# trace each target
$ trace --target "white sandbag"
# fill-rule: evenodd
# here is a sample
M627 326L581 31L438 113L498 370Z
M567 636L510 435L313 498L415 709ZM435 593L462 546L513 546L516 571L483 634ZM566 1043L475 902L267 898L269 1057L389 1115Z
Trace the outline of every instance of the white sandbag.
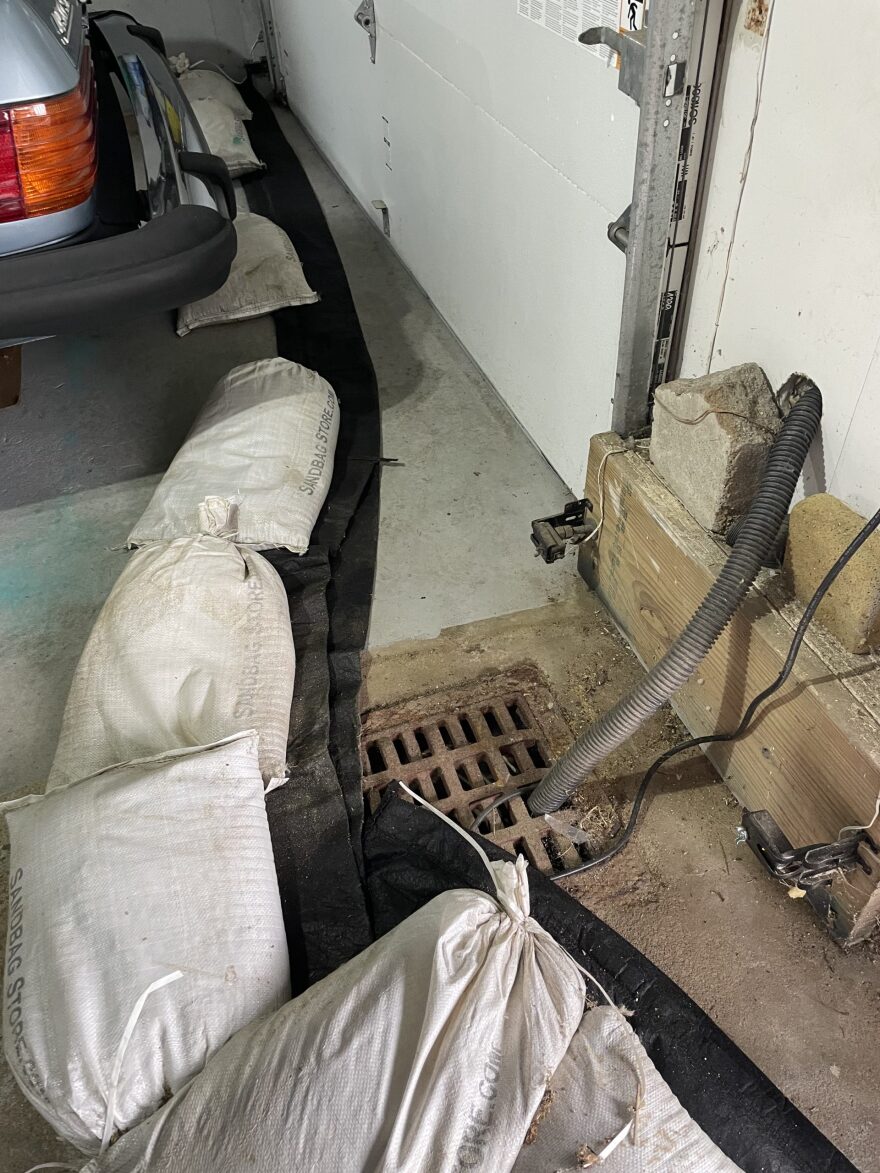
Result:
M223 102L211 97L195 99L189 103L207 142L209 152L225 161L231 177L238 177L263 168L263 164L254 153L242 120Z
M47 789L87 777L109 766L173 749L201 746L226 738L246 726L258 732L261 773L268 790L277 787L285 777L287 740L294 681L295 659L287 597L277 571L261 556L217 537L198 536L150 546L134 554L111 592L93 628L74 675Z
M693 1121L654 1067L632 1028L611 1007L599 1007L586 1013L569 1049L550 1081L550 1099L513 1168L513 1173L580 1173L589 1157L596 1155L632 1120L634 1103L634 1069L637 1065L642 1077L642 1095L636 1128L603 1159L594 1163L605 1173L737 1173L738 1169Z
M270 220L252 213L239 213L235 223L238 244L237 253L226 281L216 292L198 302L182 307L178 313L177 334L183 337L195 328L258 317L285 307L313 304L319 300L319 295L311 289L293 245L284 231Z
M190 103L204 99L213 99L219 101L232 111L235 116L242 120L251 120L252 113L234 83L215 70L207 68L192 68L184 71L179 78L179 83Z
M330 486L339 425L337 400L331 386L314 371L276 356L236 368L218 383L127 542L134 547L202 532L222 536L257 549L284 547L299 555L308 549L311 533Z
M247 732L218 745L125 765L57 790L3 804L10 833L10 917L4 982L3 1031L5 1053L24 1095L59 1134L86 1153L97 1153L115 1130L125 1130L143 1120L190 1080L235 1032L279 1008L289 996L289 961L254 734Z
M566 1050L584 1011L584 982L572 959L530 916L525 860L489 865L497 886L497 899L469 889L442 894L350 962L264 1022L241 1032L208 1064L202 1074L150 1119L86 1168L92 1173L238 1173L248 1169L326 1173L453 1173L476 1169L498 1173L511 1168L548 1081Z

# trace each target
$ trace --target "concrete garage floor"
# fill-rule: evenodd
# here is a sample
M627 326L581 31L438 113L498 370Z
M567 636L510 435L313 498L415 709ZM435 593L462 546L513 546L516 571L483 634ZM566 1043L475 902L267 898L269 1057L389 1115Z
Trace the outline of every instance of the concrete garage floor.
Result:
M640 668L568 561L550 568L533 558L528 540L529 519L558 509L567 494L388 247L285 111L279 117L310 173L343 256L380 382L386 454L402 461L385 473L376 593L364 697L371 708L529 663L542 672L573 732L604 710L639 677ZM0 639L4 750L0 797L40 788L52 755L71 673L95 616L126 557L120 545L214 380L233 364L274 352L269 323L205 330L179 341L164 317L123 332L35 344L26 353L23 405L0 414ZM749 851L735 847L736 807L699 756L667 773L648 805L638 837L627 852L601 872L570 882L572 891L676 979L865 1173L880 1173L878 1097L880 1082L880 968L870 946L846 955L830 942L810 912L763 873ZM4 1064L0 1073L0 1173L19 1173L40 1161L84 1162L24 1102ZM640 769L681 734L672 716L657 719L601 772L605 791L624 808Z

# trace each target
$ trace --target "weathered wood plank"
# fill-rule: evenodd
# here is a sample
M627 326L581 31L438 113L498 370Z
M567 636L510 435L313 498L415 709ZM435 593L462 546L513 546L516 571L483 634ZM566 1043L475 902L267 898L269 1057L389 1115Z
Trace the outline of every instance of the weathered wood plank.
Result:
M734 744L709 747L708 756L743 806L767 810L795 846L835 839L842 827L871 821L880 788L880 728L875 701L880 689L880 656L849 657L819 631L804 644L790 680L759 713L748 736ZM592 439L586 493L597 506L604 495L604 526L598 542L583 547L580 570L599 594L645 664L654 664L693 614L726 559L727 549L700 528L640 454L614 452L623 445L613 432ZM773 680L782 667L800 611L782 601L776 576L765 573L692 681L676 695L674 706L694 736L735 728L749 699ZM880 909L880 860L868 849L863 854L864 868L834 883L833 904L842 935L866 935ZM598 482L599 469L605 456L602 492Z

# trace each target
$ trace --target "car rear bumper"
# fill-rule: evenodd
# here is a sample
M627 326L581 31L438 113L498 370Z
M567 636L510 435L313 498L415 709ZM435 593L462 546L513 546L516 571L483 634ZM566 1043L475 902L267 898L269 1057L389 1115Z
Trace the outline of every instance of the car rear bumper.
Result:
M231 222L215 210L188 204L168 212L138 230L65 248L11 256L0 261L0 338L12 339L75 332L115 325L135 317L164 310L206 297L225 281L236 252L236 234Z
M224 283L236 252L234 191L224 163L207 154L203 136L164 56L157 49L154 33L124 14L113 12L91 18L91 37L99 99L99 177L93 208L98 212L84 232L48 247L0 255L0 345L47 335L78 332L177 307L208 295ZM136 118L145 174L136 183L131 146L112 76L124 85Z

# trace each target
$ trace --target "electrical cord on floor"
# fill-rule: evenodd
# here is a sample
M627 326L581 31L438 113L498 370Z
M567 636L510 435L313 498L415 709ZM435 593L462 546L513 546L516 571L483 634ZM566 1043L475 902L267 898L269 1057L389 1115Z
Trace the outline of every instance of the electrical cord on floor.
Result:
M855 554L880 525L880 510L878 510L840 555L825 576L808 603L791 642L782 670L772 683L753 698L736 729L730 732L688 739L679 743L663 753L649 767L638 788L626 826L618 842L605 852L553 878L558 881L592 869L606 863L621 851L633 835L647 790L660 768L673 757L692 748L736 740L746 732L759 706L781 688L791 674L807 630L823 598L837 577ZM535 789L536 783L503 793L480 813L471 825L470 830L476 831L488 815L506 802L516 797L525 797Z
M481 811L467 829L472 832L477 831L486 818L501 806L517 797L526 797L536 789L538 783L533 783L505 790L501 793L485 808Z

